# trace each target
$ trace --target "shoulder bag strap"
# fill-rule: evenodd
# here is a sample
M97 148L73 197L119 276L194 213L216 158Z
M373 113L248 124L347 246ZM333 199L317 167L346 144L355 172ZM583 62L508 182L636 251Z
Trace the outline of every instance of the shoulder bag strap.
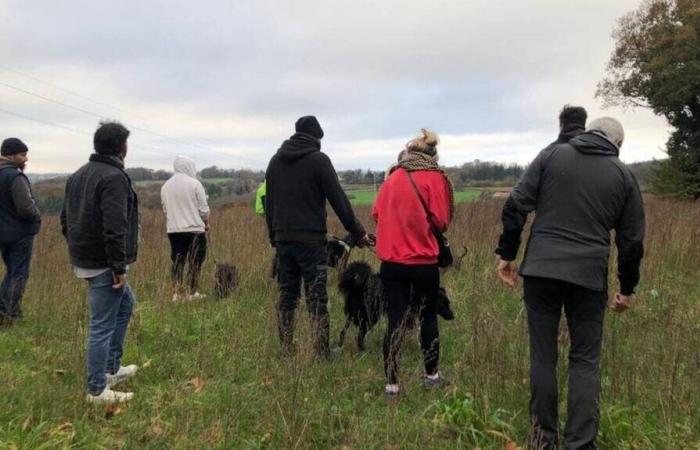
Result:
M432 214L429 210L427 205L423 197L420 193L414 180L409 171L404 169L404 173L405 172L412 186L414 191L418 197L426 215L429 224L433 230L437 229L431 219Z

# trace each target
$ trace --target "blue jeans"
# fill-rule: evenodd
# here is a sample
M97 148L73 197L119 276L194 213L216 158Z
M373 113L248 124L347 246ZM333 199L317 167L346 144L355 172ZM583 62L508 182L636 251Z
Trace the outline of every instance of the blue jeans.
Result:
M87 345L87 389L90 394L99 395L106 387L106 373L113 374L119 370L121 357L123 352L123 345L131 315L136 301L128 284L120 289L112 289L113 279L111 271L107 271L101 275L88 279L89 286L90 318Z
M0 317L6 317L10 319L18 319L22 317L21 304L21 299L24 292L29 275L29 269L33 246L34 235L30 235L16 241L10 242L0 242L0 250L2 257L7 269L5 276L0 287Z

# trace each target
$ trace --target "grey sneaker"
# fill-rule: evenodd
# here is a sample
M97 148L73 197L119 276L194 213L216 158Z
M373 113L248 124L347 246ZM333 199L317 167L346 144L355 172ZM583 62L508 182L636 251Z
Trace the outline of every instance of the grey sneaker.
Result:
M451 383L440 374L438 373L438 378L431 378L426 375L423 378L423 386L428 389L439 389L447 386Z

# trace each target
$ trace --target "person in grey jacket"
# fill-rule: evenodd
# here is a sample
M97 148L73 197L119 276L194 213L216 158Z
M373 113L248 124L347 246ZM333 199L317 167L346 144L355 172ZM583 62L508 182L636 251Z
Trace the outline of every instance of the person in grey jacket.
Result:
M66 183L65 198L61 218L62 231L67 240L70 259L76 277L86 280L89 286L90 317L86 352L87 400L94 403L114 403L127 401L133 397L133 393L111 390L113 386L133 376L139 368L135 365L121 366L123 346L128 326L136 300L127 281L128 266L136 261L137 252L139 219L137 198L128 175L124 169L124 160L128 152L127 141L130 132L120 122L101 123L94 136L94 148L96 152L90 156L89 161L71 176Z
M618 252L617 271L620 288L613 301L612 310L620 312L626 310L639 280L645 228L643 202L638 184L632 173L617 157L625 136L621 124L613 118L601 118L590 123L586 132L575 137L567 143L553 144L543 150L530 165L506 202L502 214L503 230L496 253L500 256L497 275L510 287L517 281L518 270L515 262L527 214L537 211L520 272L524 279L524 294L530 337L531 368L530 372L531 394L530 410L533 426L530 445L534 448L555 449L559 438L557 411L558 404L556 371L558 355L557 336L562 307L566 316L570 333L568 415L564 436L566 449L594 448L598 429L599 366L604 313L608 302L608 262L613 229Z
M30 183L23 171L28 160L28 147L18 138L8 138L3 141L0 150L0 251L6 267L5 277L0 285L0 326L9 325L22 317L21 301L29 275L29 268L33 247L33 241L40 228L41 216L33 197Z

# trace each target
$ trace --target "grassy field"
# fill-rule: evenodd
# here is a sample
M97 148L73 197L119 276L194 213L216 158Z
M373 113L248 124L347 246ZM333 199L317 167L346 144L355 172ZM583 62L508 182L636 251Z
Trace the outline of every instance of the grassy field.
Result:
M347 193L353 205L369 205L373 204L376 196L373 189L362 189L358 190L348 190ZM481 194L481 190L475 189L455 192L455 201L459 203L462 202L470 202L476 200Z
M262 222L247 206L213 213L210 257L204 271L203 290L211 290L213 260L235 262L241 273L240 287L229 300L173 305L167 276L169 261L163 216L157 211L144 211L139 261L131 269L130 280L139 302L129 333L124 363L138 363L143 369L125 386L137 393L133 401L115 410L84 403L84 356L87 315L85 284L72 277L56 217L47 217L36 243L31 278L24 302L25 320L0 334L0 448L19 449L91 448L186 448L239 449L283 448L392 449L415 448L514 449L523 442L528 430L528 363L527 334L520 289L506 290L495 280L493 247L498 235L500 201L461 203L449 236L455 248L469 248L460 267L443 274L457 317L453 323L440 322L443 348L441 369L453 384L443 391L427 392L420 387L421 365L417 339L409 339L403 355L402 376L408 391L398 404L386 404L382 395L383 381L380 345L384 324L378 326L368 335L368 352L360 353L349 343L339 359L329 364L312 361L307 316L299 311L297 358L279 361L274 312L275 286L266 276L271 253ZM648 236L642 283L633 310L623 315L607 315L603 355L600 448L629 449L700 449L700 270L700 205L651 199L647 204ZM333 272L329 285L334 338L343 319ZM351 258L376 262L370 250L356 250ZM358 208L359 216L369 225L367 206ZM334 218L331 231L341 232Z

